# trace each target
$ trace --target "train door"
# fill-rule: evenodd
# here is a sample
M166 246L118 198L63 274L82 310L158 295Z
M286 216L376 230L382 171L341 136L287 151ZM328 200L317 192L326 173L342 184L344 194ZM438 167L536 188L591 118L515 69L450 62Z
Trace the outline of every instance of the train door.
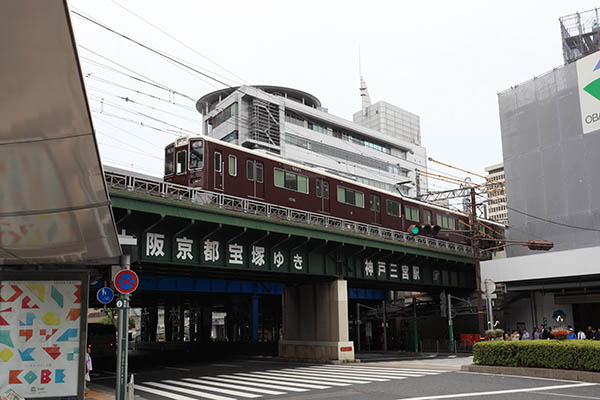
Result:
M370 210L372 211L373 215L373 220L372 222L376 224L381 224L381 202L380 197L379 195L371 194L370 197Z
M329 182L323 179L317 178L316 181L316 196L320 199L321 205L320 209L322 212L329 213L330 209L329 198L330 200L329 191Z
M224 169L222 153L219 151L214 151L214 169L213 167L214 174L213 185L215 190L224 190L224 178L223 167Z
M247 160L247 179L252 182L250 196L257 198L264 199L264 172L262 163L254 160Z

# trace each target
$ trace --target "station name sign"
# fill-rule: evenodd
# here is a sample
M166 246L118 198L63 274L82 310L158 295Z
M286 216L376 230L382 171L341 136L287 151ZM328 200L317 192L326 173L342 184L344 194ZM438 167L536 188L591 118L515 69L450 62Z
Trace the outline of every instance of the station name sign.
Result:
M396 257L391 256L381 257L357 254L343 256L324 253L314 246L296 246L288 243L262 244L258 241L244 240L239 237L205 237L177 236L159 232L147 232L141 239L140 260L150 262L238 270L246 270L279 273L337 276L347 278L384 281L412 285L453 286L470 286L472 271L468 269L457 269L442 262L423 265L421 261L403 262L400 254Z

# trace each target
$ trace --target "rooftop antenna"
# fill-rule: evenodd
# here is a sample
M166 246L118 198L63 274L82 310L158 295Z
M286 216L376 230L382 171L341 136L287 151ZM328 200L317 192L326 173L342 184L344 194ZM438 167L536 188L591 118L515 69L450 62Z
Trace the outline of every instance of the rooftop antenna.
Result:
M366 115L366 111L369 106L371 105L371 101L366 83L362 75L361 59L360 46L359 47L359 65L360 87L360 92L362 103L362 107L363 115Z

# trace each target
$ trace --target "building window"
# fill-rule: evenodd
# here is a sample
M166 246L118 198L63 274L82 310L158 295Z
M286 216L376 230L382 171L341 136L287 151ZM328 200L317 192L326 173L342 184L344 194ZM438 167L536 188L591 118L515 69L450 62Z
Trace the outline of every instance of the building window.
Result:
M285 115L285 121L299 126L304 127L305 122L303 118L293 114L286 112Z
M322 133L326 133L326 128L323 126L317 123L314 123L310 121L308 123L308 128L317 132Z
M221 140L228 143L235 142L239 139L239 135L237 130L235 130L230 133L222 138Z
M362 208L364 208L364 196L363 192L357 191L337 185L337 198L338 202L351 205Z
M200 139L201 140L195 139L190 139L190 147L189 168L190 170L197 169L203 169L204 159L203 157L204 153L204 147L203 145L204 141Z
M386 206L387 214L393 216L399 217L401 216L401 212L400 203L396 201L390 200L386 200Z
M431 225L432 223L432 212L429 210L423 210L424 218L424 223L427 224Z
M407 152L403 150L400 150L399 153L399 157L404 160L407 160Z
M176 168L176 172L177 174L181 174L185 173L186 159L186 153L188 153L184 150L182 151L178 151L177 153Z
M308 194L308 177L306 176L294 173L277 168L274 168L274 185L277 187L284 188L302 193Z
M234 155L229 155L228 165L229 173L230 176L237 176L237 157Z
M174 146L172 145L165 149L165 175L169 175L173 174L174 170L174 159L173 161L174 153Z
M455 228L455 221L453 217L445 215L439 214L436 215L438 225L443 228L448 229L454 230Z
M327 181L320 179L316 179L316 194L318 198L329 199L329 184Z
M238 116L238 106L237 102L233 103L222 111L218 113L212 118L211 117L210 123L214 129L226 121L233 116Z
M415 221L419 222L419 212L418 208L409 206L405 206L405 215L407 220Z

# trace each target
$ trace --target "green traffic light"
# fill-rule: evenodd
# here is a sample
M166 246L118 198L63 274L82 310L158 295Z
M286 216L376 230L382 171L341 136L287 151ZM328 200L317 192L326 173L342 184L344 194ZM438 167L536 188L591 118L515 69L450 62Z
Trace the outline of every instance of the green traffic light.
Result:
M411 234L416 235L418 235L420 232L420 228L417 226L413 226L411 230Z

